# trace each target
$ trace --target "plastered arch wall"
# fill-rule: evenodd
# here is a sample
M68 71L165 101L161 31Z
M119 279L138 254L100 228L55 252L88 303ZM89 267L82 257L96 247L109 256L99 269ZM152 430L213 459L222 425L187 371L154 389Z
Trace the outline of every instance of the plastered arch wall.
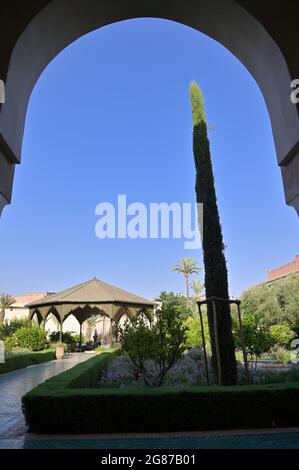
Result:
M276 149L278 163L281 167L286 199L287 203L299 211L299 107L291 102L290 97L292 79L287 64L278 46L260 23L234 0L60 0L53 0L42 9L34 17L20 36L11 55L6 80L6 103L1 106L0 119L0 213L5 204L10 203L15 163L20 163L24 126L28 102L33 88L39 76L53 58L57 55L69 44L88 32L117 21L141 17L152 17L173 20L189 26L215 39L232 52L243 64L253 76L262 92L270 117Z

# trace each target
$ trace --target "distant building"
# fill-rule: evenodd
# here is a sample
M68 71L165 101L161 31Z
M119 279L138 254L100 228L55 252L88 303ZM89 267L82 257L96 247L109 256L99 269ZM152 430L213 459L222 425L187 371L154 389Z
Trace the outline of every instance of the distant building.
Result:
M29 308L25 306L29 303L43 299L48 296L54 293L50 292L33 292L18 296L14 296L15 302L11 306L11 307L5 310L5 320L9 321L14 319L29 318ZM63 330L66 331L70 331L75 333L79 332L78 322L71 315L65 322ZM49 314L45 327L48 332L57 331L59 330L59 326L54 316Z
M295 256L295 260L284 265L274 269L270 271L268 271L268 282L270 282L284 277L294 273L299 272L299 255Z
M25 305L31 302L45 298L50 293L46 292L34 292L32 293L28 293L21 296L14 296L15 302L11 306L11 307L5 310L5 320L19 319L21 318L28 317L29 313L29 309Z

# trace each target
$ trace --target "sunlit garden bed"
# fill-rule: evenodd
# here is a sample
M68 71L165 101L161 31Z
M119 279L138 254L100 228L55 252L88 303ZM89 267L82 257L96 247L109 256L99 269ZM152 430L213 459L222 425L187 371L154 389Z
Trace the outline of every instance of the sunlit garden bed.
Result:
M99 378L104 376L116 353L104 353L46 381L23 397L24 410L27 422L31 431L43 433L85 433L150 432L191 431L199 430L251 428L293 426L299 426L299 410L297 405L299 398L299 383L260 385L245 385L230 387L183 386L144 387L130 387L120 388L99 386Z

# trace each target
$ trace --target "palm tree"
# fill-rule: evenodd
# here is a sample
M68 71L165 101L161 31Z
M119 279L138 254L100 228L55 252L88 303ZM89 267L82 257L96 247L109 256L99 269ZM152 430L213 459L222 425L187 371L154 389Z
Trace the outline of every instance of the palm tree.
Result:
M187 302L189 302L189 276L193 274L198 274L201 270L201 269L198 265L197 261L191 258L183 257L174 267L172 270L184 274L186 283L186 294Z
M200 297L203 290L203 285L201 281L199 280L193 280L191 286L196 298L198 298Z
M5 310L11 307L15 302L16 301L14 297L8 294L4 293L0 293L0 324L4 322L5 316Z

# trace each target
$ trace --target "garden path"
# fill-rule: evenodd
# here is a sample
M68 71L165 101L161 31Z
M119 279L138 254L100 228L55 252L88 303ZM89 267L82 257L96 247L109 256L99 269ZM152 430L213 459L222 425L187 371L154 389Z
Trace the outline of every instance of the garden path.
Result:
M49 378L69 369L77 364L90 358L90 355L82 353L72 353L59 360L55 360L36 365L31 366L1 375L0 376L0 438L19 436L26 432L26 426L22 410L22 404L21 402L22 396L35 387Z

